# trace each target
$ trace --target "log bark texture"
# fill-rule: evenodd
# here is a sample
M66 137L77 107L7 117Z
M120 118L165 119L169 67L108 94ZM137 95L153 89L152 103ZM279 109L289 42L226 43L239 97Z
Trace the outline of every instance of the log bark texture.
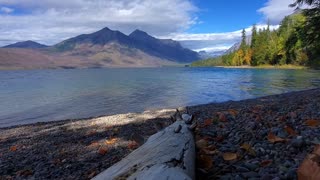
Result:
M191 180L195 178L195 144L192 130L186 122L182 118L163 130L155 134L148 139L146 143L131 153L119 162L114 165L93 178L95 180L118 180L122 179L137 180L187 180Z

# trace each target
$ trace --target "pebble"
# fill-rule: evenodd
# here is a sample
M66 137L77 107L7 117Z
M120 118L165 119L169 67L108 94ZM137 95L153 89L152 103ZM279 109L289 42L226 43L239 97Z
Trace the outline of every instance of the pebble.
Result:
M291 169L291 171L290 169L286 175L286 178L289 179L296 179L297 175L296 173L296 169Z
M186 124L191 124L192 122L192 117L193 119L192 115L186 114L182 114L182 116L181 116L183 120L184 120Z
M286 160L283 165L284 167L288 168L292 166L293 164L287 160Z
M280 130L279 132L278 130L277 136L281 138L287 138L288 136L288 132L287 134L284 130Z
M220 180L232 180L235 178L231 175L227 174L228 175L224 175L220 177Z
M236 175L234 178L234 180L244 180L240 175Z
M248 168L241 166L233 166L235 167L237 172L249 172L250 170Z
M244 166L248 168L249 170L254 171L259 168L259 165L251 163L244 163Z
M269 180L273 179L273 176L269 175L263 175L261 178L261 180Z
M301 148L304 144L305 143L303 137L302 136L298 136L297 138L292 140L291 143L291 145L295 148Z
M188 108L188 113L192 114L199 121L199 125L196 129L196 138L203 139L204 143L196 139L197 144L197 148L211 146L220 151L216 155L212 155L213 165L214 169L210 169L202 173L198 170L197 177L200 173L205 177L212 177L212 172L222 172L212 179L224 178L229 179L272 179L277 180L282 179L297 179L296 170L307 153L312 151L314 144L319 144L320 140L317 136L320 132L319 128L313 128L303 125L305 119L320 119L320 115L319 111L320 107L320 89L303 92L295 96L288 95L272 96L265 98L270 101L258 102L255 100L222 103L218 104L201 106L196 106ZM32 148L28 149L18 150L14 157L13 152L6 153L9 146L13 146L8 142L4 143L0 140L1 145L0 148L2 155L0 163L0 174L5 174L12 175L14 180L18 178L14 175L19 169L14 165L22 162L24 167L29 162L32 168L36 167L33 179L47 179L51 178L60 179L85 179L88 177L83 176L84 172L94 169L98 173L104 170L109 166L116 162L116 160L109 161L114 158L121 159L126 153L126 149L119 147L116 151L121 153L107 154L105 160L93 153L87 146L91 143L100 139L111 136L110 132L101 125L88 128L80 127L89 132L79 131L68 134L68 128L61 123L61 128L56 128L57 130L48 135L39 133L39 135L27 140L31 144ZM213 117L216 112L223 112L228 120L227 122L216 122L202 129L203 121ZM230 162L223 160L221 154L224 152L233 152L238 154L238 160ZM276 135L289 141L274 143L269 142L267 137L271 130ZM284 129L285 124L291 126L299 136L289 136ZM126 137L131 135L131 128L136 124L132 122L128 123L129 128L119 131L119 136L126 132ZM250 155L247 150L240 148L243 143L248 143L256 153L256 155ZM135 132L139 134L149 130L152 125L144 121L141 127L143 129ZM227 114L229 109L235 109L238 113L235 118ZM188 114L183 114L182 119L189 122L193 117ZM64 143L69 143L65 151L57 146ZM17 129L14 128L7 134L14 133L19 137L23 137L23 131L20 134L13 132ZM260 163L268 159L273 162L265 166ZM42 129L32 129L38 126L31 127L30 132L41 132ZM290 112L294 112L297 114L296 118L291 118ZM16 142L20 144L26 144L21 140ZM42 162L55 162L57 157L57 164ZM253 113L251 109L258 109L257 112ZM91 131L94 133L89 135L84 135ZM85 125L89 124L90 120L86 120ZM0 131L0 138L5 132ZM118 122L120 118L115 118L114 121ZM81 165L79 162L90 162ZM96 131L92 131L94 127L99 129ZM80 157L87 161L79 161ZM54 152L51 158L49 152ZM60 126L51 126L52 129ZM41 164L38 168L35 164ZM76 144L69 142L80 142ZM302 109L298 111L294 110Z
M261 176L256 172L251 172L253 171L249 172L241 173L241 175L245 178L255 178Z

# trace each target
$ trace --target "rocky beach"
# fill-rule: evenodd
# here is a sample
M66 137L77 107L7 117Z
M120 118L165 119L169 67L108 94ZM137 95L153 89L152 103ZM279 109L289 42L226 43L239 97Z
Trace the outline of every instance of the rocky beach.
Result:
M40 123L0 129L0 179L90 179L99 173L120 160L143 143L146 138L159 131L171 123L170 115L176 110L161 110L159 111L145 112L141 114L136 114L132 113L110 116L79 120L68 120L57 122Z
M320 89L314 89L239 101L232 101L181 108L179 110L193 115L198 124L195 133L197 160L196 174L198 179L297 179L296 170L307 154L311 152L316 145L320 143ZM148 137L173 123L171 116L175 113L175 109L149 111L139 114L133 113L78 120L68 120L56 122L40 123L4 128L0 128L0 179L90 179L117 162L144 143Z
M303 91L290 93L235 102L197 106L189 108L189 113L193 114L200 121L199 126L196 131L196 143L198 152L197 161L198 162L197 173L198 179L293 179L297 179L296 170L308 153L311 153L315 146L320 143L319 133L320 135L320 89Z

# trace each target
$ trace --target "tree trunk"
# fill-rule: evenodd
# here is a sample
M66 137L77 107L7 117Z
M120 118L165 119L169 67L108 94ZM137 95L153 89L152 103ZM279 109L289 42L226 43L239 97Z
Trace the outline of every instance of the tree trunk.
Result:
M150 180L159 180L163 179L168 180L179 180L181 179L190 180L195 178L195 144L192 129L196 124L189 126L192 120L192 116L185 115L178 115L177 121L163 130L151 136L146 143L141 146L119 162L93 178L95 180L114 179L118 180L122 179L143 180L147 179Z

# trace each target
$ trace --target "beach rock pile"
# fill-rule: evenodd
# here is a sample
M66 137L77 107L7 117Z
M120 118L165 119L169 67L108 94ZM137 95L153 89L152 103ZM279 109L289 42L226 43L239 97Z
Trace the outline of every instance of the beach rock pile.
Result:
M126 114L79 120L67 120L59 122L54 122L40 123L0 129L0 180L5 179L90 179L111 166L140 146L148 137L166 127L172 123L170 117L176 110L164 110L157 112L147 112L139 114L132 113Z
M315 145L320 144L320 90L309 90L309 91L290 93L289 94L266 97L257 99L235 102L230 102L200 106L190 107L189 110L198 120L198 126L196 130L197 162L197 173L198 179L288 179L297 179L296 171L300 164L308 153L312 151Z

